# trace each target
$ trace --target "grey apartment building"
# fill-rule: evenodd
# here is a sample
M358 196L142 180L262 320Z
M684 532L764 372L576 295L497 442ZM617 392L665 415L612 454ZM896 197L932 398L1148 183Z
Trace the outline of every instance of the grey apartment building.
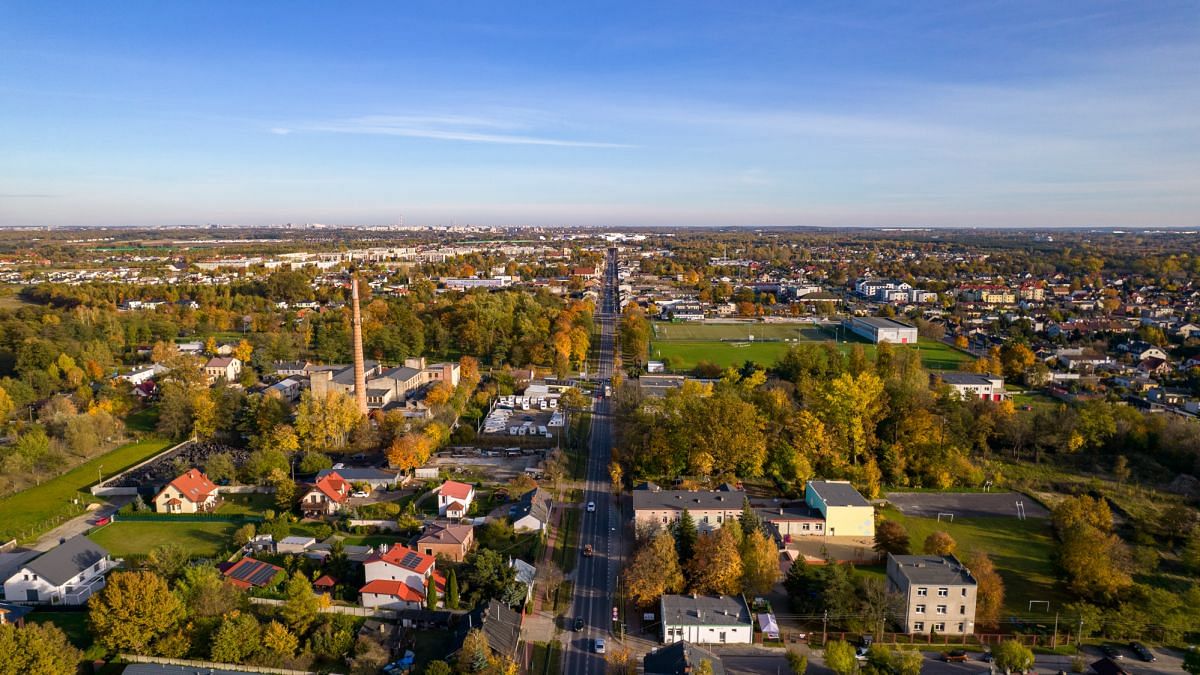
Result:
M889 555L887 561L887 574L889 589L902 597L902 613L900 620L903 631L911 634L935 632L941 635L954 635L973 634L976 606L977 584L970 572L955 556L915 555Z

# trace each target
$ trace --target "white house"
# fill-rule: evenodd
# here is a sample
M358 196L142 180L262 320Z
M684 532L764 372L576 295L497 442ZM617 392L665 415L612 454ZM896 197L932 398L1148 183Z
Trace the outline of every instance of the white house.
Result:
M439 515L450 518L461 518L466 517L475 496L474 487L468 484L452 481L446 481L438 489L438 505Z
M435 558L402 546L395 546L387 550L373 555L366 560L364 567L366 584L360 589L361 603L366 608L381 607L391 609L418 609L424 606L427 580L433 578L441 593L445 580L435 574Z
M989 375L969 373L949 372L936 376L962 399L976 398L993 401L1000 401L1006 398L1003 378Z
M204 365L204 371L211 381L223 378L229 382L236 381L242 370L242 362L235 357L213 357Z
M112 560L106 549L83 536L77 536L32 560L4 582L5 597L10 602L21 603L83 605L91 595L105 586L105 574L120 562Z
M684 641L701 644L753 644L753 625L750 612L745 600L739 596L677 595L664 594L660 600L662 643L667 644Z
M170 513L189 514L214 511L218 505L218 488L203 472L193 468L174 479L154 497L153 502L156 511L162 513Z
M167 371L166 367L158 364L152 364L152 365L136 368L128 373L121 375L119 379L125 380L135 387L153 379L160 374Z
M552 509L552 498L548 492L540 488L536 488L521 497L519 501L510 508L510 515L515 531L545 531L548 525Z

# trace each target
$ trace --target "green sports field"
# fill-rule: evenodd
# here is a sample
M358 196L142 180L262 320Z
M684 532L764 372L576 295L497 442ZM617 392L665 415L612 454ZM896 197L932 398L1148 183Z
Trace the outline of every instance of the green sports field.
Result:
M785 354L789 347L800 342L817 343L834 340L834 334L830 330L811 323L777 324L747 323L743 324L673 323L656 322L649 357L655 360L669 359L673 370L680 372L691 370L701 361L713 363L721 367L738 366L748 360L769 367ZM898 349L919 349L923 365L929 370L957 370L965 363L971 360L971 356L941 342L922 338L917 346L894 346ZM837 347L844 352L849 352L854 344L861 344L868 358L874 358L876 346L850 334Z

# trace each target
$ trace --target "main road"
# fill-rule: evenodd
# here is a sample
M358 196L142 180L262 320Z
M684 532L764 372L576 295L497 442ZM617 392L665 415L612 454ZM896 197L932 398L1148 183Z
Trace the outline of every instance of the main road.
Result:
M576 567L572 607L567 619L569 632L564 661L564 672L602 675L606 670L605 656L595 652L595 639L604 639L611 649L615 589L620 555L620 516L613 496L609 470L612 442L612 421L609 397L602 395L611 382L615 357L615 324L619 311L616 251L612 249L608 252L601 300L596 316L600 329L598 377L600 387L593 401L590 444L586 465L579 558ZM571 632L576 618L582 618L586 624L581 631ZM594 556L586 557L581 553L586 545L592 546ZM594 501L595 511L590 513L584 506Z

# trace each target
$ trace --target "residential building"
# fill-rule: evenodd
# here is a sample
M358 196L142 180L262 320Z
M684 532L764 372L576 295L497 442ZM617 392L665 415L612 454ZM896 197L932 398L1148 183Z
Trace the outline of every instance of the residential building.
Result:
M478 629L482 631L491 651L510 660L517 661L521 637L524 614L513 610L493 598L484 606L479 607L457 621L453 639L454 648L447 656L451 656L459 651L466 636L470 630Z
M688 641L679 641L669 645L652 650L643 657L643 675L692 675L699 672L702 663L707 662L712 675L724 675L726 671L720 656Z
M360 590L361 602L364 607L382 607L392 609L418 609L424 605L427 581L432 578L439 587L444 586L444 580L435 576L435 558L403 546L394 546L368 558L364 566L366 583Z
M24 617L34 610L33 608L6 602L0 602L0 626L7 625L13 625L19 628L24 625Z
M475 496L474 487L468 484L452 481L445 481L437 490L439 516L454 518L461 518L466 517Z
M227 582L242 590L267 587L278 581L285 573L281 567L246 556L230 565L225 566L221 571Z
M888 554L886 570L889 589L902 597L901 625L904 632L914 634L935 632L940 635L968 635L974 633L977 584L970 572L955 556L913 555L900 555Z
M633 505L636 530L640 533L648 530L665 529L678 520L685 508L694 520L699 532L709 532L720 527L726 520L736 518L740 515L744 504L745 496L743 492L730 489L710 491L664 490L652 483L645 483L632 492Z
M825 525L825 529L830 536L874 537L874 508L848 481L837 481L811 480L806 484L805 497L805 504L823 517Z
M510 516L514 529L520 531L545 531L548 526L552 510L552 498L549 492L539 487L524 494L510 509Z
M869 340L873 343L889 342L899 344L916 344L918 339L917 327L896 320L878 317L852 317L843 324L849 330Z
M1000 401L1006 398L1003 378L990 375L954 372L947 372L931 376L939 379L961 398L965 399L974 398L993 401Z
M172 480L152 500L156 512L185 514L204 513L215 511L219 504L217 486L203 473L197 469L193 468Z
M214 382L219 379L224 379L229 382L235 382L240 375L242 368L242 362L235 357L225 356L217 356L209 359L204 366L204 371L210 382Z
M352 485L335 472L325 475L317 480L313 485L301 498L301 509L306 517L321 517L335 514L343 507L352 491Z
M374 490L390 488L400 481L400 473L393 470L388 470L369 467L344 467L338 464L334 468L322 470L317 475L315 479L319 480L330 474L336 473L341 479L354 485L365 484L369 486Z
M427 556L434 556L443 555L456 562L461 562L474 545L474 529L471 525L454 523L433 522L425 526L424 531L417 541L417 550Z
M753 623L749 608L744 598L739 596L677 595L665 594L660 598L660 616L662 628L662 643L667 644L683 641L701 644L751 644L753 640Z
M106 549L82 535L67 540L58 546L33 559L4 582L5 599L13 603L83 605L91 595L105 587L105 574L121 562L112 559Z

